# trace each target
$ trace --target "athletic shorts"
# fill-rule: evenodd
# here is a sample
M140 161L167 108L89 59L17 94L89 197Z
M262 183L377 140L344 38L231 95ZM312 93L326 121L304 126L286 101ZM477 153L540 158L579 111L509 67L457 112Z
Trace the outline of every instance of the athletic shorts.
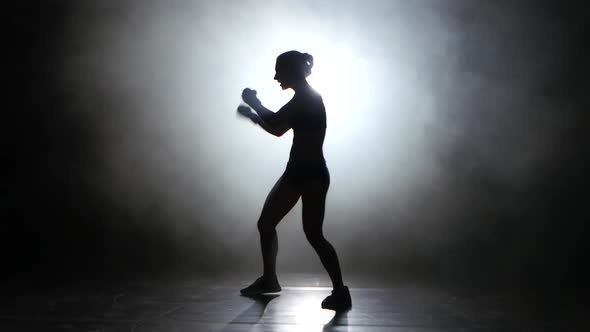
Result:
M301 189L305 183L310 182L319 182L325 186L326 188L329 187L330 181L330 175L328 169L325 165L320 166L308 167L294 166L288 165L283 174L283 179Z

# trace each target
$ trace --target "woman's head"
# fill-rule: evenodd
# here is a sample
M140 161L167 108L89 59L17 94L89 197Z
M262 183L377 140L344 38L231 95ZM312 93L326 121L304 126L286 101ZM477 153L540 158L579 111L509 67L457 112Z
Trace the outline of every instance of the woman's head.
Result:
M276 73L274 79L278 81L283 89L293 88L291 87L298 82L303 81L311 74L311 69L313 66L313 56L307 53L303 53L296 51L289 51L278 55L275 68Z

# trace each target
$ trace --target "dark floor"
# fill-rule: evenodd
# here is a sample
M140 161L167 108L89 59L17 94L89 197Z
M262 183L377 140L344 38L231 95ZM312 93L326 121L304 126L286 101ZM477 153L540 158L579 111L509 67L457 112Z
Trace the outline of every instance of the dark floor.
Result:
M590 331L585 321L590 313L588 306L570 306L556 298L549 301L540 301L545 298L537 294L537 300L510 292L463 290L401 284L397 286L372 283L359 278L350 282L353 306L349 312L337 314L320 308L320 301L331 292L325 278L312 275L282 275L281 280L284 289L281 294L253 299L240 296L238 290L252 281L242 277L208 279L110 282L86 281L51 287L27 286L21 282L3 283L0 313L0 331L181 331L437 331Z

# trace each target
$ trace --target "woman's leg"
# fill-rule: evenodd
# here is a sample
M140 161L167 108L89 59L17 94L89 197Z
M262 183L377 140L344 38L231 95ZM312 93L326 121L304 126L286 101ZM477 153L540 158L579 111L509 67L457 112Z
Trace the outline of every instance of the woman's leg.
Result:
M258 228L260 235L260 241L264 268L264 272L263 276L268 279L276 278L276 258L278 251L278 241L276 231L276 227L283 217L289 212L299 199L300 193L292 184L285 181L285 175L283 175L276 183L268 195L263 207L258 223Z
M318 255L323 265L327 271L331 279L334 289L337 290L344 288L340 266L336 252L332 245L324 238L322 229L325 210L325 201L330 182L315 180L306 182L303 188L302 196L303 208L303 226L306 237Z

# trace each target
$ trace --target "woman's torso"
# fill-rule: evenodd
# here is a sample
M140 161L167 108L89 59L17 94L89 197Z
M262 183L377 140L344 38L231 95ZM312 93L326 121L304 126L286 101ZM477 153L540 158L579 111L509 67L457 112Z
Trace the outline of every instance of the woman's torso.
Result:
M292 100L285 106L290 108L289 124L293 130L293 141L288 164L288 168L309 169L326 167L326 164L323 153L323 146L326 130L326 114L324 105L321 96L311 89L307 89L303 91L296 93Z

